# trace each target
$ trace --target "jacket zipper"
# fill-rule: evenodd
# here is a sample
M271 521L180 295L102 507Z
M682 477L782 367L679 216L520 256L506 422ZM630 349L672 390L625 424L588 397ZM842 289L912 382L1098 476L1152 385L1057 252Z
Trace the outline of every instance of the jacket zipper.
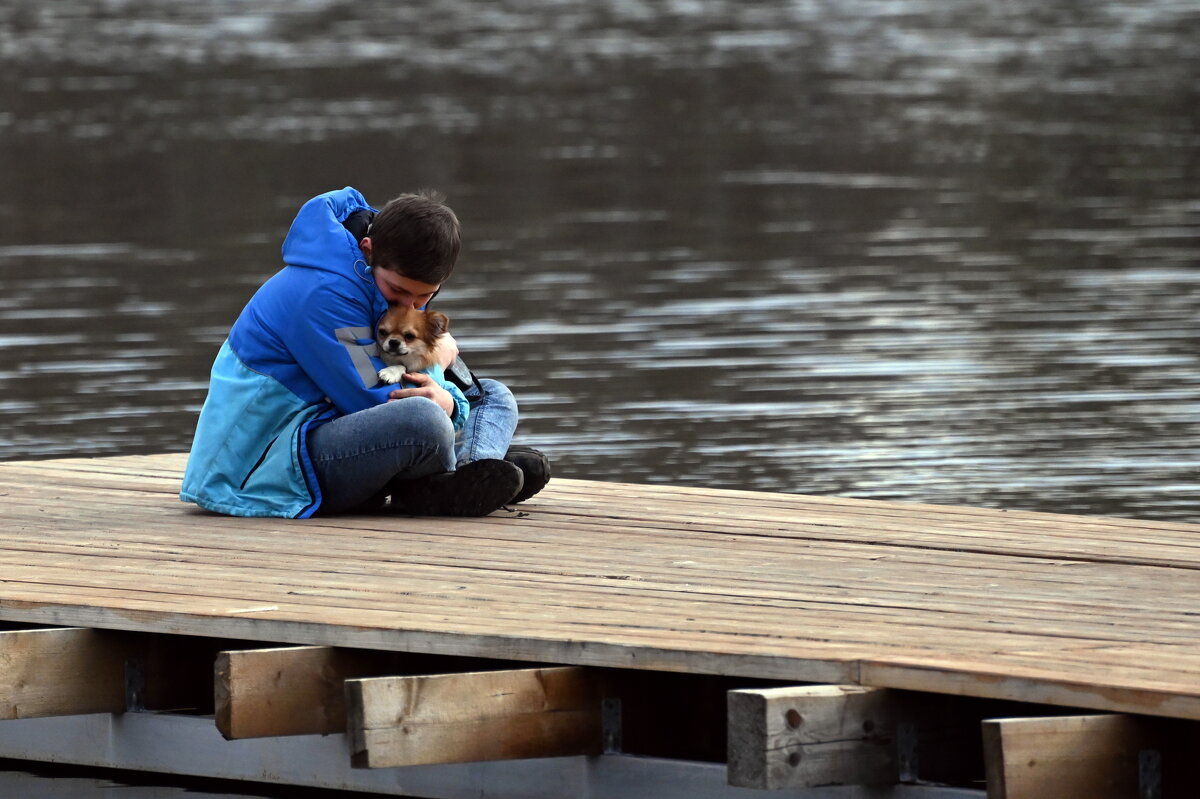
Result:
M240 485L239 490L243 490L252 476L263 463L270 450L278 439L277 435L268 445L264 450L254 465L249 471Z

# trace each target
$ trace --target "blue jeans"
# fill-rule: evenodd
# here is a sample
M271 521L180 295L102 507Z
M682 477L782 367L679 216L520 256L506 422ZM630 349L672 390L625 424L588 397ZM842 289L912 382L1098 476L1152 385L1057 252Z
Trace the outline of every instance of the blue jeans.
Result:
M499 381L482 379L483 393L476 386L464 393L472 404L466 425L456 437L448 414L429 398L417 397L392 401L338 418L319 427L308 436L308 447L322 493L321 514L351 511L374 497L392 478L413 479L452 470L475 460L505 457L517 423L517 404L510 390Z

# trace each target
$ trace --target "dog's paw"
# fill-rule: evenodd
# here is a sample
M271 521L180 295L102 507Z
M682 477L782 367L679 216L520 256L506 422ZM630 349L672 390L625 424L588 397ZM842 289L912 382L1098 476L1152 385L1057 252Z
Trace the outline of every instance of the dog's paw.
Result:
M403 366L389 366L379 371L378 376L381 381L385 383L391 384L400 383L406 371Z

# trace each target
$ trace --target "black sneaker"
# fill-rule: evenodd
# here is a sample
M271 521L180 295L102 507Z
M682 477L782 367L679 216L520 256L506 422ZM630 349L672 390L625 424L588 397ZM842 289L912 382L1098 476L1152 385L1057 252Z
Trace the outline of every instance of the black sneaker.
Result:
M485 516L506 504L523 488L523 476L520 468L509 462L497 459L485 459L469 463L453 472L440 473L412 480L394 481L390 487L392 499L389 510L395 513L418 516L448 516L471 517Z
M518 503L528 499L540 491L550 481L551 473L549 461L541 451L527 446L516 445L509 448L505 456L504 460L519 467L523 475L523 488L515 496L511 498L510 503Z

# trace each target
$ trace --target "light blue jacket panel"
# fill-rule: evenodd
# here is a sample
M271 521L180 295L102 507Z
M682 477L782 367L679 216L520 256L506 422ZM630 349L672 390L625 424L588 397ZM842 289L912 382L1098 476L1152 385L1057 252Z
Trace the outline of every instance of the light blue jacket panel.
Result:
M320 507L321 494L308 452L307 437L313 426L387 401L396 386L379 383L374 330L388 306L364 262L356 240L341 224L352 212L369 207L360 192L348 187L313 198L301 208L283 244L284 268L265 283L244 308L214 362L208 394L199 418L180 498L220 513L243 516L309 517ZM459 388L446 381L440 366L429 371L455 398L454 427L461 430L470 410Z
M328 408L307 403L273 379L252 371L234 352L228 340L221 347L213 367L209 391L199 419L180 494L181 498L216 512L240 516L308 517L319 505L319 491L304 441L311 424L323 417L333 418Z

